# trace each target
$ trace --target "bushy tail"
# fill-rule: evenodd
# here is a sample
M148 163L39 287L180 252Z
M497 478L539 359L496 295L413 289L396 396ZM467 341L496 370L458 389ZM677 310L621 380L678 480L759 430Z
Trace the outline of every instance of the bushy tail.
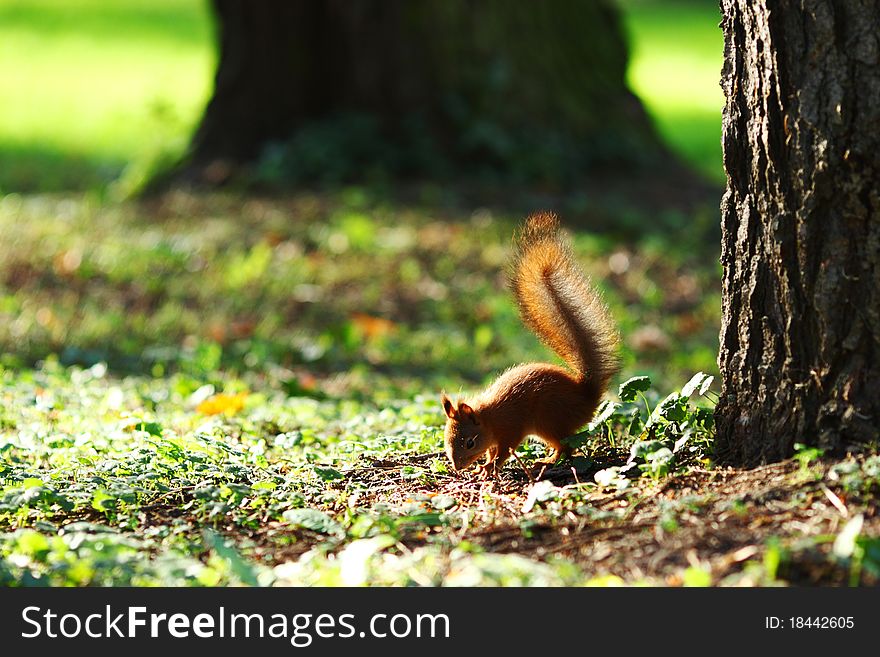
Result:
M619 335L607 308L574 259L570 247L560 234L560 227L556 214L540 213L528 217L516 238L516 249L510 281L524 323L532 330L575 371L580 378L598 391L603 391L619 367L618 351Z

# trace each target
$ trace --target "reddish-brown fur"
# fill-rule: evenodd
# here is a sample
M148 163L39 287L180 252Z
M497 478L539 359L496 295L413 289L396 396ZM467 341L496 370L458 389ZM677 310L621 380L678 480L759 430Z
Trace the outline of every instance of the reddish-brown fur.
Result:
M484 454L486 459L481 468L484 474L497 473L502 464L527 436L536 435L552 449L551 460L569 451L561 439L573 434L590 420L611 377L617 370L618 334L606 308L574 260L569 248L559 235L559 225L555 215L545 213L529 216L519 234L511 275L511 286L525 324L566 361L572 371L551 364L533 363L516 366L503 373L483 392L471 399L454 402L444 395L442 401L448 418L445 430L446 453L457 470L465 469Z

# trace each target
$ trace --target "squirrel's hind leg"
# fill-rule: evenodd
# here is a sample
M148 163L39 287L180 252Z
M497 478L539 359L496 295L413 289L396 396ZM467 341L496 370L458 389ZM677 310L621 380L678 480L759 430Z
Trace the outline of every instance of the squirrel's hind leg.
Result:
M541 436L541 439L546 443L550 450L550 452L546 458L535 461L534 465L534 469L538 470L553 466L562 457L570 457L572 453L572 448L562 443L561 439L551 436Z

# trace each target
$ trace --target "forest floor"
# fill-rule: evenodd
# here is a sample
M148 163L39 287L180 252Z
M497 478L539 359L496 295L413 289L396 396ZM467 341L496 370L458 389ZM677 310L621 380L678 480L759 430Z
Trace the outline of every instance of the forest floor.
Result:
M545 472L541 482L530 483L524 470L507 469L499 482L454 477L437 488L409 484L402 478L391 498L398 502L449 495L476 511L471 525L459 537L495 554L525 554L545 559L559 557L582 568L594 583L639 582L673 586L703 584L747 586L784 584L817 585L877 584L877 541L858 543L858 536L880 536L876 497L857 490L866 483L865 472L876 473L880 463L874 456L869 462L855 458L805 463L794 459L749 470L726 468L700 469L669 475L658 482L642 481L622 493L583 484L596 473L562 466ZM398 463L381 462L379 468L361 475L381 491L392 475L413 464L405 458ZM873 550L873 557L860 552L857 564L850 559L854 550ZM851 544L837 537L848 533Z
M603 227L574 234L576 254L604 292L624 338L623 369L598 417L575 441L576 457L544 472L537 482L524 469L543 453L541 445L526 442L495 481L451 471L443 454L440 392L476 389L512 363L552 358L521 325L504 285L504 266L517 217L495 208L469 210L430 190L405 204L354 187L332 195L305 194L275 199L174 194L150 203L104 204L85 197L6 196L0 202L0 581L8 585L313 585L821 585L876 584L880 573L880 457L871 449L837 456L798 446L792 460L741 471L713 462L712 415L719 306L716 248L707 237L715 221L711 211L652 215L587 204L562 213L568 225ZM614 211L622 217L615 233L602 220Z

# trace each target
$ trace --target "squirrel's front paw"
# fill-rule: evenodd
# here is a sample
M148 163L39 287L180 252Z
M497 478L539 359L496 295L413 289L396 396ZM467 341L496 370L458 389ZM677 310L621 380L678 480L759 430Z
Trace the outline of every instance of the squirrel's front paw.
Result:
M559 457L536 460L532 465L530 469L531 474L537 479L540 479L546 471L554 467Z
M477 472L480 479L487 479L491 478L496 479L500 476L500 469L498 466L497 461L492 461L492 462L485 464L478 465Z

